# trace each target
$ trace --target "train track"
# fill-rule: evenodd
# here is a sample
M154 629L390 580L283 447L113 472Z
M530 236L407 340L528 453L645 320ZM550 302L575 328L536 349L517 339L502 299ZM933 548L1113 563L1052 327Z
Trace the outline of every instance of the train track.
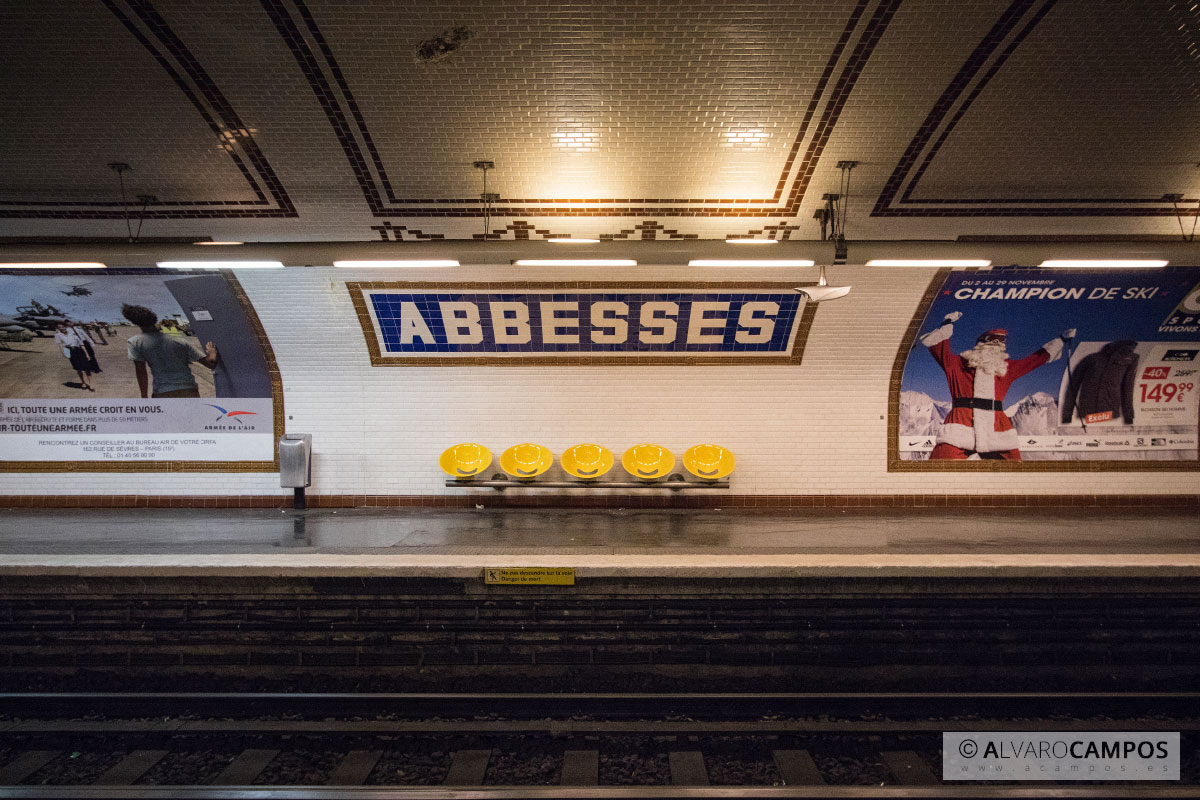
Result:
M1199 694L1144 693L1120 695L789 694L785 695L202 695L190 694L0 695L0 798L551 798L787 797L884 798L1200 798L1200 786L1167 784L961 785L940 781L940 732L958 730L1166 730L1182 732L1185 753L1195 750L1200 731ZM871 768L851 779L871 785L846 785L845 752ZM990 716L958 717L967 708ZM748 769L754 777L737 785L737 777ZM66 776L76 785L50 785Z
M272 715L330 716L385 715L414 718L468 716L491 713L514 719L562 718L582 714L595 714L613 718L678 715L682 714L712 719L769 714L858 718L874 715L899 716L978 716L1005 717L1049 715L1069 717L1163 714L1181 718L1200 717L1200 692L954 692L668 693L638 694L583 693L382 693L153 692L0 692L0 715L12 717L190 715L233 717Z
M1197 795L1187 787L1162 788L1056 787L1052 788L974 787L732 787L462 787L428 788L294 786L290 787L66 787L62 789L24 788L12 793L6 788L0 788L0 797L48 800L274 800L555 800L687 800L694 798L737 800L800 798L812 800L1031 800L1192 800Z

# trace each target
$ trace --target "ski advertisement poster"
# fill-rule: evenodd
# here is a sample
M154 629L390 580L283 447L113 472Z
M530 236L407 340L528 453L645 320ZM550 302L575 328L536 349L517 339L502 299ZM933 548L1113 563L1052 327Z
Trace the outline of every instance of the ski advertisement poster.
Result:
M907 343L898 398L893 397L892 464L936 462L949 471L960 461L1161 462L1198 462L1198 387L1200 383L1200 268L1089 270L1012 267L980 271L950 271L936 278L912 342Z
M0 471L106 470L163 469L268 471L274 468L278 422L270 366L274 361L252 308L233 277L224 273L185 273L150 270L103 270L71 272L45 270L0 274Z

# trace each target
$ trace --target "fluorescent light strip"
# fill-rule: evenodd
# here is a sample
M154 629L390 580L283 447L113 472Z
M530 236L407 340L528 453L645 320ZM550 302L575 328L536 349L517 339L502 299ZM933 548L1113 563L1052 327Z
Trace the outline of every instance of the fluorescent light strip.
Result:
M411 260L341 260L332 262L335 268L353 268L376 269L399 268L431 268L456 267L460 266L459 260L443 259L439 260L433 259L415 259Z
M249 269L276 269L285 267L280 261L214 261L185 261L157 262L157 267L165 269L188 270Z
M244 242L240 241L198 241L193 243L194 245L203 246L233 246L244 245Z
M593 243L599 243L600 239L588 238L555 237L546 239L545 241L553 243L568 243L572 244Z
M737 239L727 238L724 242L731 244L765 245L770 245L777 244L779 240L769 239Z
M557 266L580 267L628 267L637 266L637 261L630 259L518 259L511 263L517 266L544 266L553 267Z
M873 259L867 261L865 265L869 267L988 267L992 265L991 260L973 259Z
M1104 269L1113 268L1157 268L1166 267L1170 262L1166 260L1049 260L1041 262L1040 267L1055 268L1100 268Z
M97 262L44 262L40 263L0 263L0 268L5 269L102 269L107 268L105 264Z
M776 260L764 259L754 260L702 259L700 260L690 260L687 266L696 267L810 267L816 265L813 260Z

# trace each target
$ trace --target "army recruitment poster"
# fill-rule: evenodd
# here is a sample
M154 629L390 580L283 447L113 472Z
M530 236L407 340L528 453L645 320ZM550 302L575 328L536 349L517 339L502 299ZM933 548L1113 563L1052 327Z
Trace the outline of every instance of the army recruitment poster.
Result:
M893 403L893 463L938 462L948 471L963 461L1198 461L1198 387L1200 375L1200 267L1151 270L1075 270L1018 268L949 272L940 282L905 356L898 402Z
M231 277L221 273L168 273L152 270L61 272L0 274L0 469L47 468L53 463L86 464L88 469L128 469L130 465L178 462L235 463L248 470L254 461L268 469L275 459L275 417L268 359L245 299Z

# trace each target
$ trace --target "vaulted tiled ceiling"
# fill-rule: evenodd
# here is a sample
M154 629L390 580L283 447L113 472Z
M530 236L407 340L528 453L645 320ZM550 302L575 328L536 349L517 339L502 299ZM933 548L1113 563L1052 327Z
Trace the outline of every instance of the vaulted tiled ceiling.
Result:
M1199 196L1200 14L1192 0L812 0L597 2L450 0L405 3L355 0L10 0L0 6L0 137L0 236L121 236L127 213L145 235L266 240L464 238L484 236L483 174L472 162L490 160L487 236L539 238L551 233L625 238L748 235L811 239L821 235L813 216L826 193L839 191L841 161L851 161L847 234L852 238L930 238L998 234L1178 234L1179 223L1167 194L1183 193L1184 214L1194 215ZM123 198L113 162L127 163Z

